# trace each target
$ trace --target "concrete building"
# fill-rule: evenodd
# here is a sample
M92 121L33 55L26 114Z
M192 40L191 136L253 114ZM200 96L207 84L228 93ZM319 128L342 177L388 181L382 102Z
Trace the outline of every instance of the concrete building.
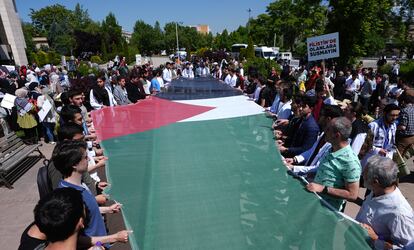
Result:
M38 50L42 48L49 48L48 40L47 37L33 37L33 39L32 39L35 45L36 49L38 49Z
M19 65L26 65L28 62L25 50L26 46L23 33L20 19L16 7L15 0L0 0L0 60L4 63L11 61L8 63L13 63Z
M125 42L130 43L131 37L132 37L132 33L125 30L122 30L122 37L127 41Z
M197 30L199 33L204 34L208 34L210 31L209 25L204 24L201 24L197 25L191 25L189 26Z

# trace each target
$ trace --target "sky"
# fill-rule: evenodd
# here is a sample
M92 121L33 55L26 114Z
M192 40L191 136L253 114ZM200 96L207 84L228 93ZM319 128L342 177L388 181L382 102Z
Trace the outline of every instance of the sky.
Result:
M236 29L241 25L246 25L249 16L248 9L251 8L251 17L255 17L260 14L265 13L266 9L271 0L211 0L195 1L183 0L179 1L151 0L142 1L136 0L120 0L116 1L100 0L62 0L58 1L42 0L29 1L27 0L15 0L19 14L22 20L26 22L30 22L30 9L37 10L46 6L54 4L60 4L72 10L78 2L87 10L91 18L96 21L102 21L109 12L113 12L124 30L132 32L134 24L137 20L141 20L152 25L158 20L163 28L165 23L172 22L180 22L184 25L208 24L213 33L221 32L225 29L232 31Z

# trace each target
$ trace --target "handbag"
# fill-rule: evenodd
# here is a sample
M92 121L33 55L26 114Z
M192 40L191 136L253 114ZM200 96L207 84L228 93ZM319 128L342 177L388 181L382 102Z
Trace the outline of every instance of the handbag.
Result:
M406 163L405 157L404 159L401 154L397 148L395 148L395 152L393 156L393 161L397 163L398 171L399 169L398 177L400 178L410 174L411 172Z

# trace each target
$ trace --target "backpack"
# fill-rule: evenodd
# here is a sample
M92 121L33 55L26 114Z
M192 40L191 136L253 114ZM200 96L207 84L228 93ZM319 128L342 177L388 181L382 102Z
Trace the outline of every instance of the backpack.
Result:
M53 191L52 187L51 182L48 175L48 170L49 160L44 160L44 166L43 166L40 168L39 168L37 176L37 183L40 199L41 199Z

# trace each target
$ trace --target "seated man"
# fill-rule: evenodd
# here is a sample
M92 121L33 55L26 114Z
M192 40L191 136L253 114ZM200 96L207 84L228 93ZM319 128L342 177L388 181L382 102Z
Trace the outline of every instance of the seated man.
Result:
M306 174L312 172L316 172L321 160L328 154L330 153L331 148L331 144L326 141L326 137L324 132L321 132L318 138L310 149L302 153L291 158L286 158L285 161L289 169L296 173L302 174ZM341 117L343 113L339 106L335 105L325 105L320 112L319 117L318 123L322 131L326 128L330 121L334 118Z
M299 107L302 118L303 118L296 133L292 137L291 143L289 147L285 147L285 145L279 145L279 149L281 153L284 157L292 157L296 155L300 154L312 147L317 138L319 131L319 127L312 114L313 108L315 104L316 100L314 97L304 96Z
M390 157L388 158L392 159L393 158L395 142L396 131L397 129L396 122L399 116L400 111L400 107L394 104L389 104L384 107L383 112L383 116L376 120L370 123L369 126L374 135L374 148L376 153L382 156Z
M352 121L352 131L350 136L351 142L351 146L356 154L358 155L361 147L365 140L365 138L369 129L368 125L362 118L365 112L364 111L362 104L359 102L353 102L349 104L348 104L346 108L345 109L345 116Z
M79 125L82 126L84 135L86 140L92 141L92 143L97 143L93 140L96 140L96 134L92 133L90 130L86 129L83 122L82 121L81 109L80 108L73 105L67 105L62 108L62 109L60 113L61 125L62 126L66 123L74 123ZM96 155L102 155L104 151L100 150L96 150Z
M363 227L367 229L369 235L373 241L373 245L375 249L413 249L411 248L403 248L414 243L414 215L411 207L397 186L398 182L398 169L396 164L389 158L373 155L368 161L363 173L364 185L372 191L366 198L355 219L360 222Z
M57 151L52 160L57 169L61 172L64 178L59 184L59 188L72 188L81 192L83 201L85 204L88 212L87 216L88 222L83 232L84 236L92 237L92 244L97 241L101 241L103 243L110 243L118 241L127 241L127 232L122 231L124 235L126 234L125 238L119 239L118 234L107 236L106 228L101 213L115 213L119 212L122 204L116 203L110 206L103 207L99 207L95 199L89 190L84 185L82 182L82 176L87 170L87 162L86 143L82 141L71 141L67 140L57 145Z
M68 123L63 126L59 129L58 135L59 143L65 140L76 140L83 141L84 139L83 131L81 126L77 124L72 123ZM107 186L107 182L97 182L92 178L88 172L85 172L82 177L82 182L86 184L93 195L95 195L97 200L99 204L103 204L107 201L104 195L98 195L98 188L102 189ZM51 160L47 168L48 172L48 176L52 186L52 189L56 189L59 183L62 178L62 174L56 169L52 161ZM92 165L90 169L96 169L97 167L101 167L105 166L106 159L102 159ZM57 152L58 148L56 147L52 154L52 158ZM89 171L89 165L88 168Z
M280 120L286 119L287 120L291 117L292 113L291 108L293 92L294 91L290 88L283 88L281 94L282 92L281 99L281 104L278 111L277 115L277 119Z
M331 120L325 130L326 141L331 143L332 147L330 153L324 157L320 163L315 177L314 182L308 184L307 189L312 192L321 193L321 196L336 209L341 210L346 200L356 200L358 196L359 185L359 181L361 173L361 167L360 162L357 156L352 150L349 144L348 139L351 133L352 127L351 122L345 117L339 117Z

